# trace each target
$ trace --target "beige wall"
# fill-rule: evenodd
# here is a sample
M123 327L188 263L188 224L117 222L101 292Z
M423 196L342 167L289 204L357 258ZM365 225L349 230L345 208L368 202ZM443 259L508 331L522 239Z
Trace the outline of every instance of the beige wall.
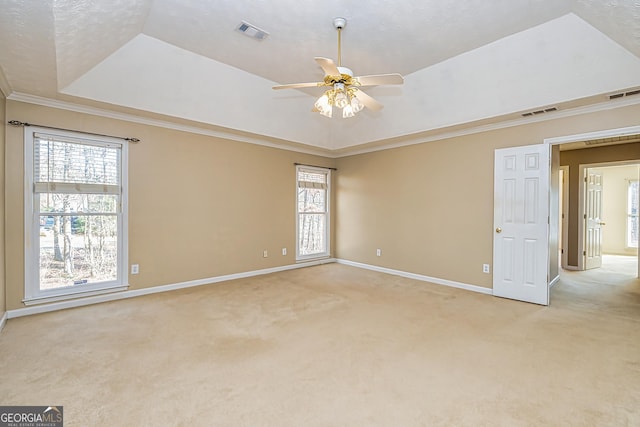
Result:
M603 253L621 255L637 255L637 248L630 248L626 246L626 235L628 192L629 180L638 180L640 172L640 165L626 165L622 166L608 167L600 169L603 174L603 221L606 225L603 228Z
M6 311L6 289L5 266L5 179L5 140L6 118L5 112L6 106L6 100L1 90L0 93L0 120L2 121L0 125L0 243L0 319Z
M88 115L12 101L7 101L7 116L12 119L38 124L122 136L133 136L142 139L141 144L131 145L129 151L129 263L140 264L140 275L129 275L130 289L138 289L292 264L295 260L295 162L333 167L336 160L293 152ZM7 127L6 209L7 281L7 309L21 308L24 291L23 156L23 128ZM288 256L281 256L282 247L288 248ZM264 249L269 251L269 258L261 257Z
M579 166L586 164L594 164L632 160L636 160L640 159L640 143L631 143L619 145L597 147L586 149L563 151L560 154L560 164L563 166L569 166L569 171L568 175L569 183L569 197L568 240L567 244L568 256L568 264L571 266L578 266L579 252L578 238L579 232L579 184L580 180L579 171ZM635 124L640 123L640 118L638 118Z
M495 148L541 143L548 138L640 124L640 106L632 106L608 111L552 120L390 150L345 157L338 160L337 189L337 240L336 255L340 258L485 287L492 287L492 275L482 273L482 263L492 263L493 219L493 161ZM382 248L382 257L376 257L376 248Z
M491 288L491 275L480 272L483 263L492 264L493 214L493 153L496 148L539 143L545 138L634 125L640 121L640 105L580 116L559 119L389 150L341 158L337 160L77 113L7 100L7 118L82 131L139 137L144 142L130 147L129 184L129 262L140 264L140 274L129 277L131 290L291 264L295 262L295 162L339 167L334 179L334 199L332 255L346 259ZM5 190L6 303L8 309L21 308L24 288L23 133L21 128L7 127ZM287 257L279 254L282 247L289 248ZM382 258L375 257L376 248L382 249ZM269 258L262 258L263 249L269 250Z

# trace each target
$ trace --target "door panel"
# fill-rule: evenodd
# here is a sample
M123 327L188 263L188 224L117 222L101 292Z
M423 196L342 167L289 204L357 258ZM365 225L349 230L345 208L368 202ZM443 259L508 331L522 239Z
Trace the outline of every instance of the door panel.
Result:
M599 268L602 264L602 224L602 196L603 180L602 173L593 169L587 169L586 186L586 207L585 212L586 216L585 229L585 246L584 250L585 262L585 269Z
M538 145L495 150L494 211L494 261L493 294L497 296L520 300L544 305L548 305L548 234L549 145Z

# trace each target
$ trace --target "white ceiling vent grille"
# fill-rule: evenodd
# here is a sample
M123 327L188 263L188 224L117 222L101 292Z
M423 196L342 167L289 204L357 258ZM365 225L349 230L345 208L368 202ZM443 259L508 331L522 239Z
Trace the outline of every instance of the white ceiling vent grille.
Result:
M623 92L615 94L609 95L609 99L611 100L621 98L627 96L631 96L640 94L640 89L636 89L631 91Z
M536 115L538 115L555 111L559 110L556 108L558 107L549 107L547 108L540 109L533 111L522 113L523 118L524 117L528 117Z
M251 38L258 40L263 40L269 36L269 33L255 26L244 21L243 21L237 26L236 30Z
M616 144L636 142L640 142L640 135L635 134L633 135L627 135L598 139L593 140L585 141L585 144L589 146L591 145L610 144Z

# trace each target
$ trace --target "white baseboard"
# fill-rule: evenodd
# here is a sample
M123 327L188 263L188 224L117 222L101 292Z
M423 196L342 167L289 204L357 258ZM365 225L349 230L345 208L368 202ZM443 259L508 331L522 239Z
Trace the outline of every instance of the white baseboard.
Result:
M335 262L337 261L332 258L326 258L317 260L270 268L201 279L173 284L163 285L140 289L124 291L58 302L16 309L7 311L2 319L13 318L77 307L124 299L187 288L211 284L243 278L251 277L306 267Z
M0 319L0 332L2 331L5 325L7 320L8 320L8 313L6 312L5 311Z
M42 313L124 299L193 287L268 274L329 263L336 262L342 264L431 283L492 295L492 289L474 285L412 273L340 259L327 258L277 267L231 274L172 284L163 285L140 289L124 291L63 301L16 309L7 311L0 320L0 331L8 319Z
M337 263L370 270L394 275L441 285L462 289L485 294L493 295L492 289L476 285L467 284L459 282L412 273L377 266L340 259L336 259Z
M551 288L556 284L557 284L560 279L560 276L558 275L550 282L549 287L550 288Z
M565 270L576 271L581 271L579 267L578 266L574 266L568 265L561 268Z

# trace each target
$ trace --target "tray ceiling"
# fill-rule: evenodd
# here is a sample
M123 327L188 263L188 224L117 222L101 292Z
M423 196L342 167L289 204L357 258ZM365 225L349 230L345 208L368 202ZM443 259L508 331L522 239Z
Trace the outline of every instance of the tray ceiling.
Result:
M113 110L155 115L169 119L328 150L339 150L486 121L510 120L529 110L548 107L605 102L609 94L640 86L640 6L637 1L537 0L475 0L444 2L439 0L367 1L365 6L356 0L283 1L127 0L100 1L78 0L42 0L35 2L5 0L0 11L0 64L9 98L26 95ZM331 21L338 15L349 20L343 34L343 63L359 75L398 72L406 79L403 87L376 87L367 92L386 105L379 114L366 110L352 119L328 119L310 112L317 90L272 91L273 84L319 80L322 76L314 56L336 57L336 34ZM268 38L257 42L235 30L242 20L268 31Z

